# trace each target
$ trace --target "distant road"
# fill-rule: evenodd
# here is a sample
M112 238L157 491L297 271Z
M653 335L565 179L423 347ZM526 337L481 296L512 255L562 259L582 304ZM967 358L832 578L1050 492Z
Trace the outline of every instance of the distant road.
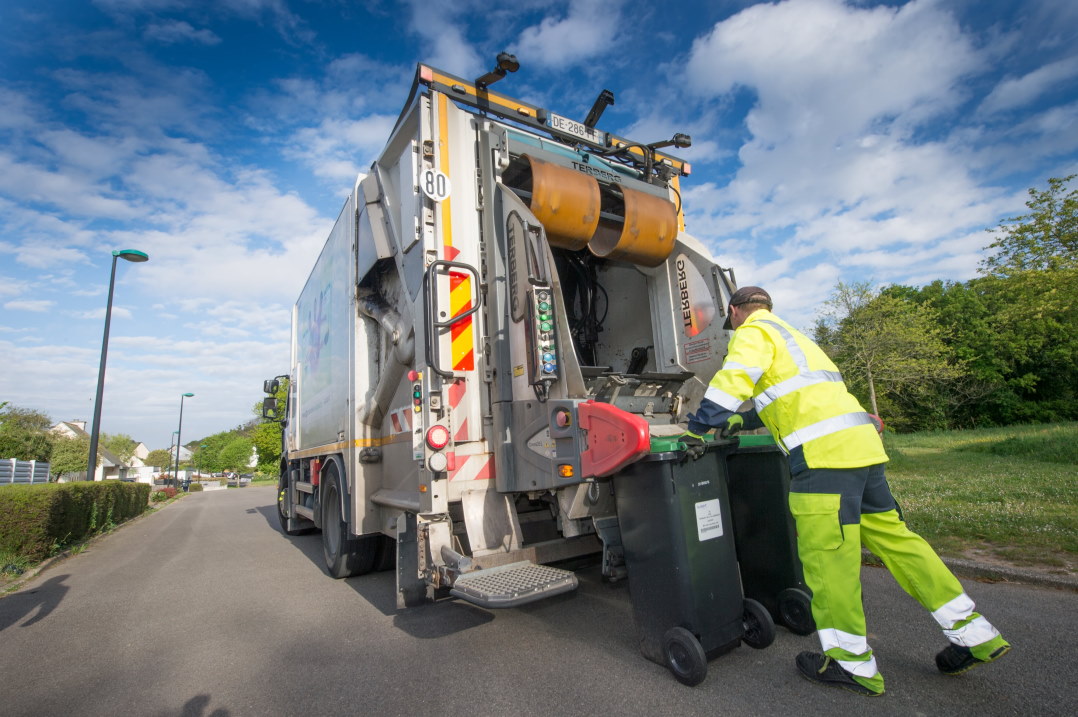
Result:
M278 531L272 486L193 494L98 541L83 553L50 567L19 591L0 599L0 715L130 715L212 717L248 715L437 715L470 717L520 715L809 715L871 712L876 715L1072 715L1078 701L1074 649L1078 626L1078 594L1047 588L967 582L969 592L1015 647L1003 661L954 678L938 674L932 656L945 644L933 621L881 568L865 568L865 604L873 643L889 692L876 700L810 684L797 675L793 663L797 651L817 648L815 637L797 637L781 628L773 646L760 652L743 646L711 662L707 679L695 689L679 685L664 668L644 660L637 651L627 586L601 583L596 566L582 569L580 590L513 610L487 611L456 600L399 612L395 608L393 571L338 582L322 573L320 535L288 539Z

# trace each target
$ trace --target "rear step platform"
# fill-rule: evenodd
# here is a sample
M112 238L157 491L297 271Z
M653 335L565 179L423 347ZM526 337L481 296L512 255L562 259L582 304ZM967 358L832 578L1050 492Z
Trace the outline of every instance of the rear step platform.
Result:
M573 572L524 561L459 575L450 591L454 596L485 608L502 608L515 607L576 589L579 583Z

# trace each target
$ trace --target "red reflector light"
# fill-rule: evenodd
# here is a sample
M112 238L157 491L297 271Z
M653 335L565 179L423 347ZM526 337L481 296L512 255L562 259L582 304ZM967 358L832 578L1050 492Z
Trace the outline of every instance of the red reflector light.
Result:
M691 164L685 161L682 168L682 174L685 176L689 176L691 173Z
M426 435L426 441L429 447L434 450L441 450L448 444L450 437L448 429L444 426L440 425L434 425L428 431Z
M426 83L432 83L434 77L433 73L433 69L427 66L421 65L419 69L419 76L422 81Z

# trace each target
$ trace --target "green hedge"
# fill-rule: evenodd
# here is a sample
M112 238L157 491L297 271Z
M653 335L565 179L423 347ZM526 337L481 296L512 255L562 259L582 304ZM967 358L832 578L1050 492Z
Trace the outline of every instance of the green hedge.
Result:
M30 560L39 561L51 555L67 544L78 541L146 511L150 490L147 484L107 481L58 484L0 486L0 551L23 556Z

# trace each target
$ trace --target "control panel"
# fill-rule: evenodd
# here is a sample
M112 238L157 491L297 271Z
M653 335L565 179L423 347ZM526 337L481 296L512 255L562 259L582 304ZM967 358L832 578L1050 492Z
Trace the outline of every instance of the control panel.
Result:
M529 330L528 350L529 354L529 382L533 385L551 383L559 378L559 365L556 341L554 302L554 296L549 286L537 285L528 291L528 302L529 310L527 314Z

